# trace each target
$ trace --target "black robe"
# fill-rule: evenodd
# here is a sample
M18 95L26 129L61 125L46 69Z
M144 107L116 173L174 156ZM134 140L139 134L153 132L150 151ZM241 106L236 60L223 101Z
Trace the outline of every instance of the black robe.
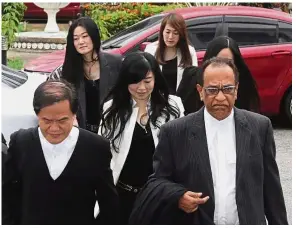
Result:
M22 129L12 134L10 140L9 147L7 155L4 159L4 164L2 168L2 224L70 224L117 224L119 219L119 204L118 195L113 180L112 172L110 168L110 161L112 156L110 150L110 145L107 139L82 129L79 129L79 136L75 147L72 156L59 177L55 181L51 178L43 152L38 132L38 128ZM97 200L100 208L100 213L97 218L94 218L94 207Z
M186 213L178 207L178 202L181 197L187 190L182 185L170 182L164 179L160 179L150 178L150 179L139 194L134 205L133 210L130 217L129 224L140 225L177 225L179 224L184 225L199 224L203 224L207 225L214 224L210 217L205 213L201 207L193 213L189 214Z
M197 112L164 124L160 130L158 143L153 158L153 173L137 198L130 219L130 224L197 224L208 225L214 223L215 205L214 185L212 177L204 119L204 107ZM284 198L280 181L279 173L275 158L275 144L270 120L262 115L234 108L236 151L236 173L235 177L236 183L236 203L240 225L261 225L272 224L288 224ZM202 192L204 197L209 195L209 201L199 206L195 212L188 214L178 207L178 201L186 191Z

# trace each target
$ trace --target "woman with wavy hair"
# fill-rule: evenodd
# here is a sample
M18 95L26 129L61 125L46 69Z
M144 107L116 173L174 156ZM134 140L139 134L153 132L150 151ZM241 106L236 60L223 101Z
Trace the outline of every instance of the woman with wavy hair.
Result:
M238 44L231 38L227 36L219 36L215 38L208 44L205 55L203 59L203 62L213 57L222 57L232 59L237 68L239 72L239 85L237 99L235 103L235 106L241 109L244 109L255 112L260 112L260 100L255 80L254 79L240 52ZM182 81L180 84L179 96L183 97L183 103L185 108L186 114L194 112L201 108L203 104L200 100L199 95L196 88L196 84L200 81L201 76L199 68L193 67L189 67L185 69Z
M146 46L145 52L148 52L154 55L159 64L163 74L165 78L168 83L170 94L176 95L177 91L183 75L184 68L191 66L197 66L197 60L195 48L189 45L189 41L185 22L183 18L180 14L175 13L171 13L163 18L160 28L159 36L159 40Z
M62 78L75 85L78 92L79 100L79 110L77 114L77 120L79 126L93 132L97 133L101 114L101 103L117 79L121 63L121 57L119 56L107 53L101 51L101 42L99 29L95 22L90 17L81 17L73 22L68 30L66 52L63 65L54 70L49 77L49 79L53 79Z
M164 124L169 121L183 116L184 109L180 98L169 94L168 87L157 62L151 54L142 52L128 54L123 61L118 80L116 84L108 96L114 98L104 103L104 110L100 127L99 134L110 140L112 156L111 167L113 171L114 181L117 187L121 203L122 224L127 224L135 198L141 188L146 182L153 169L152 164L152 158L155 147L158 143L158 135L160 127Z

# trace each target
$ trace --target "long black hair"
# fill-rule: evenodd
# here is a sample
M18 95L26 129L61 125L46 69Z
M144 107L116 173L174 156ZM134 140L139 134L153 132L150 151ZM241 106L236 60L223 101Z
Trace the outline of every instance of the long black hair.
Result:
M123 61L117 82L106 98L112 97L113 99L112 105L103 113L101 127L102 125L102 135L111 141L111 144L117 153L119 148L115 144L116 139L120 138L124 130L126 124L132 113L133 105L132 98L128 89L128 85L138 83L144 79L150 70L154 75L154 88L151 94L150 101L150 111L148 111L149 119L154 126L160 128L160 125L157 119L161 116L164 116L167 123L170 119L170 115L176 118L180 117L180 112L179 108L169 104L169 92L168 87L157 62L153 55L145 52L135 52L127 55ZM115 131L119 125L119 132L115 132Z
M239 85L237 99L235 105L236 107L256 112L259 112L260 108L260 100L259 95L257 89L256 83L240 52L239 47L235 41L231 38L226 36L218 36L211 41L208 45L203 61L204 62L209 59L218 55L219 52L225 48L229 48L233 54L234 62L239 72L240 77L239 80Z
M99 29L97 25L91 18L87 17L81 17L74 21L71 25L69 29L67 37L67 41L66 52L62 70L62 77L69 82L73 84L77 87L83 78L84 76L83 62L83 58L81 54L77 52L77 51L74 45L74 37L73 39L75 29L80 26L84 28L90 37L92 41L93 45L93 53L95 52L99 55L101 44L100 33Z

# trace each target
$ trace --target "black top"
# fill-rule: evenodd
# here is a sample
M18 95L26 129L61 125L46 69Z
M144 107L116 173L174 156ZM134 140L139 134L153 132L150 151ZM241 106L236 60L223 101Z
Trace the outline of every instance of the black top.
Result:
M177 77L177 57L174 57L176 58L166 61L166 64L163 65L162 72L166 80L169 87L169 94L174 95L176 95Z
M122 56L120 55L107 53L103 51L99 52L100 70L100 91L99 89L100 97L100 104L102 104L104 100L110 91L110 90L115 84L117 80L121 65L122 61ZM80 128L86 129L86 122L87 118L86 113L86 109L85 80L82 79L85 77L82 77L77 89L79 97L78 99L79 101L79 106L77 114L77 120Z
M146 130L140 126L137 121L136 123L129 152L122 171L119 180L124 183L130 185L137 187L141 187L147 182L148 176L152 174L153 170L152 163L152 158L155 148L153 138L150 127L149 121L146 126Z
M94 80L96 81L91 80L87 80L85 77L85 83L86 103L86 123L89 125L94 125L99 126L100 118L100 110L99 106L100 96L100 79ZM90 131L97 133L99 131L97 130L90 130L88 126L86 128ZM98 129L98 128L99 127L95 128Z
M119 202L110 167L111 154L109 142L105 138L82 129L79 129L79 136L73 153L67 165L59 177L55 180L51 179L43 153L38 133L38 128L32 128L26 130L22 129L12 134L10 142L10 148L8 152L8 158L5 163L5 172L2 176L2 196L4 203L2 203L2 224L44 224L93 224L97 223L114 224L116 223L118 215ZM96 221L94 217L94 206L97 199L100 207L100 214ZM16 200L20 201L16 204L12 205Z
M185 115L198 111L204 104L203 101L200 100L200 96L196 88L196 84L202 84L200 83L201 71L201 67L191 66L184 68L184 70L183 75L177 90L176 95L182 99L182 101L185 111Z

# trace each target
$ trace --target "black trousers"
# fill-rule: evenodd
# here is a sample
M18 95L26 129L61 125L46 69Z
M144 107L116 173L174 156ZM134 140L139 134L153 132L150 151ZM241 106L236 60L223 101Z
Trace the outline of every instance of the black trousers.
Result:
M127 225L129 220L130 215L132 211L133 207L137 194L138 193L131 192L123 189L118 186L116 186L120 201L120 216L121 216L120 220L120 224L123 225Z

